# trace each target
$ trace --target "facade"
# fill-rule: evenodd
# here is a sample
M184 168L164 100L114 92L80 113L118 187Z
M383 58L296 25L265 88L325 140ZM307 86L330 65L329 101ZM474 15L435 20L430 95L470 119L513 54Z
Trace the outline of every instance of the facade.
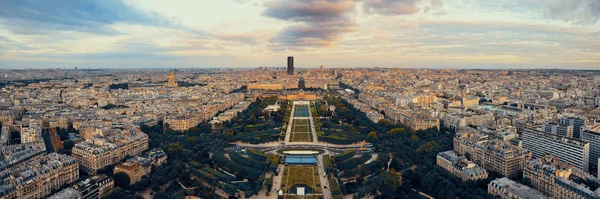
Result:
M294 73L294 61L293 56L288 56L287 59L287 74L289 75L293 75Z
M250 83L252 84L247 84L247 89L250 90L283 90L283 85L278 83L271 84L263 83Z
M590 145L589 143L581 140L546 133L529 128L525 128L523 132L523 147L532 152L533 158L537 158L547 154L551 154L557 156L562 161L575 166L580 169L587 172L588 170Z
M152 164L150 160L146 158L136 156L129 159L125 162L115 166L114 171L115 174L121 172L122 172L128 175L130 179L130 184L134 184L138 182L142 179L143 176L150 174Z
M585 125L585 120L584 118L576 117L566 117L560 119L560 124L564 125L573 126L573 137L578 138L580 138L580 134L582 130L582 126L583 128Z
M590 175L575 167L566 163L560 161L556 156L550 155L545 155L543 157L530 161L524 171L523 179L529 181L532 187L533 187L544 194L552 197L553 198L570 198L574 199L585 198L590 198L595 199L600 198L600 179Z
M573 137L574 129L574 127L569 125L563 125L556 123L549 122L546 122L542 123L542 129L544 132L565 137ZM575 137L578 138L580 137Z
M499 178L492 181L488 184L488 194L499 197L502 199L546 199L550 198L540 192L527 186L521 184L505 177L503 178Z
M20 165L14 168L0 171L1 181L5 182L0 187L0 198L31 198L33 199L44 198L48 196L54 191L59 190L63 185L72 183L79 178L79 166L76 160L69 156L53 153L52 153L31 161Z
M83 171L91 175L95 175L98 170L110 165L116 164L128 155L138 155L148 149L148 136L142 132L137 132L127 135L120 134L106 139L102 138L97 138L76 144L72 150L72 155L80 164Z
M40 137L41 139L41 127L38 126L22 127L22 125L20 129L21 143L31 143L37 141Z
M454 146L453 147L457 154L462 155L469 155L472 161L476 162L482 167L488 170L497 172L506 177L513 177L518 176L525 165L531 158L533 154L526 149L512 145L508 142L496 139L492 139L489 135L482 133L477 130L469 128L464 128L456 133L453 142Z
M506 177L517 177L521 173L524 166L531 159L532 155L527 149L514 146L509 143L498 140L492 140L487 142L475 145L475 152L472 156L472 161L476 162L482 167L488 170L497 172Z
M110 193L114 187L114 180L111 178L104 175L98 175L86 179L79 182L73 185L73 189L77 190L79 192L82 199L98 199L106 197Z
M441 152L437 154L436 160L436 164L442 168L448 171L459 178L464 181L471 180L475 180L484 179L488 177L488 173L485 169L480 167L476 164L472 162L467 160L465 156L458 156L451 150L449 151Z
M590 146L589 151L589 172L598 176L599 172L598 173L599 168L598 163L599 162L598 158L600 158L600 133L598 132L593 131L589 130L585 130L581 132L581 137L583 141L589 142Z

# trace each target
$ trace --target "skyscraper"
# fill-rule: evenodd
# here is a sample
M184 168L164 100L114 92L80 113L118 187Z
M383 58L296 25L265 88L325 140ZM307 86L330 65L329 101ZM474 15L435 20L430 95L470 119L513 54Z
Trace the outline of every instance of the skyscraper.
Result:
M293 75L294 73L294 65L293 56L288 56L287 59L287 71L288 75Z

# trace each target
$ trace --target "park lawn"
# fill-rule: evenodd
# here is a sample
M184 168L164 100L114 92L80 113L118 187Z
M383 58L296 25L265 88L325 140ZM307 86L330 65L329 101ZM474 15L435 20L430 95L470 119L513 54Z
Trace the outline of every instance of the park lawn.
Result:
M320 180L318 176L318 168L315 166L286 166L283 174L283 178L281 190L282 190L286 193L291 193L294 191L289 189L297 185L305 185L309 187L316 193L322 193L320 184Z
M310 133L291 133L291 137L290 142L312 142L312 134Z
M295 119L293 120L292 121L292 131L290 132L302 132L300 133L307 132L311 132L310 129L310 124L308 119Z

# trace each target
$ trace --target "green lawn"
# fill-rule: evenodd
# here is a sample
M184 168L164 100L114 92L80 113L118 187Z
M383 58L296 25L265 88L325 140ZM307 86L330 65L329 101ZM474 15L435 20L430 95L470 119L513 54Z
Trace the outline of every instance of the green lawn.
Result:
M312 189L316 193L322 193L320 184L320 180L318 176L318 168L315 166L286 166L284 171L282 180L281 189L286 193L293 193L294 190L289 190L296 185L305 185Z
M290 142L312 142L312 134L310 133L291 133Z

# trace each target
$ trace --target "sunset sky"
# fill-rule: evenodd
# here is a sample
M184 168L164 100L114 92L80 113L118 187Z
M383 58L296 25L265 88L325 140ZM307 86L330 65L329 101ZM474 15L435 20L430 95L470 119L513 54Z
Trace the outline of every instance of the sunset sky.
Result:
M296 67L388 67L411 68L553 68L600 69L600 0L342 0L338 1L312 0L126 0L6 0L0 7L0 68L188 68L285 66L287 56L295 56Z

